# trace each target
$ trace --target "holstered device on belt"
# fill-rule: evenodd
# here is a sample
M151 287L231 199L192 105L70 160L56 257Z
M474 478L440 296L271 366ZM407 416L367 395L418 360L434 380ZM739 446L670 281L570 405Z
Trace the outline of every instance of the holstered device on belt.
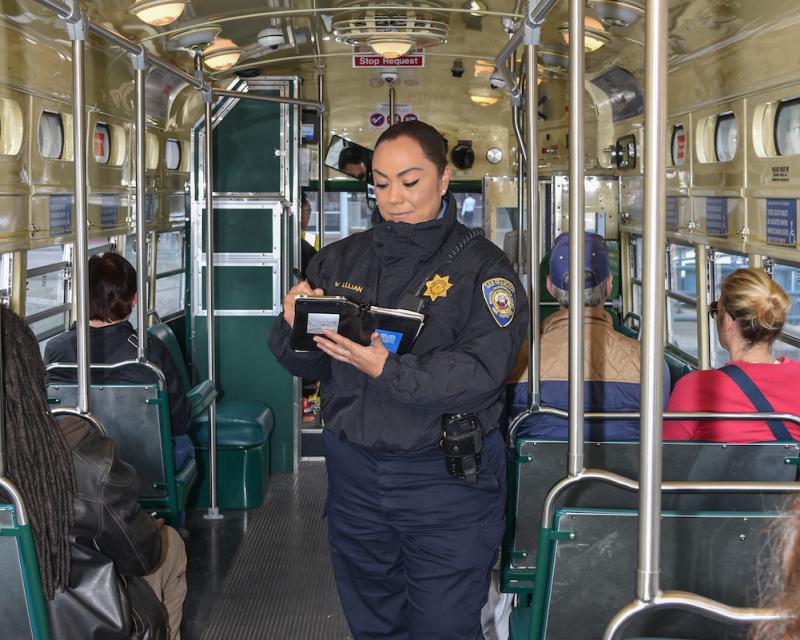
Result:
M483 446L483 432L479 418L475 413L464 414L444 415L443 420L443 435L440 445L444 453L448 471L452 477L463 479L467 484L473 484L477 482Z

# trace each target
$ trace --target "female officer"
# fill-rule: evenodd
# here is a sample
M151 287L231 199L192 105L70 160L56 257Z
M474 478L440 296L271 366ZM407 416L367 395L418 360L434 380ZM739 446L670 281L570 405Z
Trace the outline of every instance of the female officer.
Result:
M283 365L296 376L320 379L329 490L327 506L329 540L339 595L355 639L472 640L481 638L480 612L488 593L490 570L496 558L504 528L506 450L497 425L504 403L504 381L511 369L525 329L527 314L526 295L504 254L489 241L457 222L455 200L448 192L450 174L442 136L431 125L416 121L395 124L380 136L372 159L377 205L373 228L325 247L309 264L308 281L297 284L284 298L283 320L275 324L269 346ZM319 352L295 352L289 345L297 295L315 296L325 293L383 307L410 307L421 301L427 320L409 353L402 355L388 351L376 331L367 347L327 330L315 337ZM452 476L444 455L443 422L454 414L464 414L447 433L466 432L477 450L482 446L477 474L474 456L456 459Z

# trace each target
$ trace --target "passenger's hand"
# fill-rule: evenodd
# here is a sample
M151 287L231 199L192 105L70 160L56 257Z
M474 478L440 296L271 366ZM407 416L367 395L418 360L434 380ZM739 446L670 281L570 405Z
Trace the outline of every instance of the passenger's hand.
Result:
M283 302L283 312L285 321L293 328L295 318L295 299L299 296L320 296L324 295L323 289L312 289L307 281L301 281L290 289L285 296Z
M352 341L347 338L327 329L322 329L325 337L315 336L314 340L319 348L328 355L337 360L351 365L373 378L380 376L382 372L389 353L377 332L373 333L371 337L371 345L363 346Z

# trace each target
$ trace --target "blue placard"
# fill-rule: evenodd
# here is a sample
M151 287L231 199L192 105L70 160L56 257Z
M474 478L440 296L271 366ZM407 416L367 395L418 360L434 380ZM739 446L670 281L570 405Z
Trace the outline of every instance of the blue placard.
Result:
M112 227L117 225L118 221L118 207L116 203L116 197L112 195L105 195L101 197L101 227Z
M153 193L147 193L145 197L145 220L148 222L152 221L154 212L155 204L155 198Z
M396 353L400 345L403 335L402 333L389 331L381 329L376 329L376 332L379 334L384 345L387 350L392 353Z
M728 202L727 198L711 197L706 198L706 219L707 233L713 235L728 236Z
M51 195L49 199L49 236L55 236L64 235L70 233L71 229L72 215L72 194L66 195Z
M674 231L678 229L678 197L667 197L666 202L666 229Z
M768 244L785 245L797 245L797 200L793 199L767 199L766 204L767 226L766 228Z

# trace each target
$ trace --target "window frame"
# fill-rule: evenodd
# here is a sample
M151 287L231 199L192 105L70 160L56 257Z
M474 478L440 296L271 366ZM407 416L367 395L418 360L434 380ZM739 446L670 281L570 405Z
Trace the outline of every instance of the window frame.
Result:
M183 159L183 150L181 141L175 138L168 138L165 143L164 150L164 160L165 168L170 171L180 171ZM171 143L175 144L171 146L177 147L177 162L173 168L168 161L168 154Z
M718 114L715 118L714 129L714 155L716 162L729 162L734 161L738 153L739 139L739 124L736 115L733 111ZM720 128L723 122L728 122L732 120L735 124L737 133L736 145L730 158L721 158L719 153L720 147L718 143Z
M672 257L673 247L677 246L695 251L695 269L697 269L697 254L694 246L677 242L667 241L665 247L665 290L666 302L664 306L665 320L665 349L677 355L696 366L698 362L700 345L699 337L697 297L697 290L694 297L672 288L673 276L673 262ZM695 313L695 342L697 355L692 354L670 341L672 330L672 315L670 311L670 300L685 305L694 309Z
M793 153L784 153L781 151L781 147L778 136L778 124L780 120L780 116L783 110L788 107L795 107L800 108L800 96L779 101L776 107L773 122L773 139L775 147L775 153L777 157L788 157L800 155L800 151Z
M47 109L43 109L40 113L37 134L37 147L41 158L45 160L65 160L64 156L66 148L66 137L64 122L64 115L60 112L54 111ZM57 122L60 132L61 141L60 146L59 155L55 156L45 155L42 140L42 126L45 121L52 121Z

